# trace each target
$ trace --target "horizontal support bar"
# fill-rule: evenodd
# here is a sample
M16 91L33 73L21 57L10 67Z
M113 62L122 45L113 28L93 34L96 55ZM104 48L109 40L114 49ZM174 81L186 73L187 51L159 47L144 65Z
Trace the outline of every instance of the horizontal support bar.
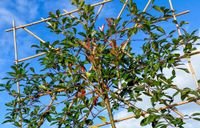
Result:
M28 24L22 25L15 27L15 30L22 28L23 28L37 24L51 20L51 18L45 18L47 19L42 19L38 21L33 22ZM94 4L90 5L93 7L98 6L105 3L111 2L113 0L104 0L104 1ZM72 11L69 11L71 12L61 14L61 16L63 16L68 15L79 11L82 9L76 9ZM4 30L7 32L13 31L13 28L9 28L11 29Z
M190 12L191 11L188 10L175 14L176 17L179 16L186 14ZM167 17L160 18L155 22L163 21L168 19L173 18L173 16L169 16Z
M186 104L191 102L195 102L199 100L200 100L200 98L195 98L195 99L184 101L180 101L182 102L175 103L171 105L166 106L158 108L158 109L155 110L159 111L169 109L174 107ZM136 117L135 115L130 115L132 116L128 116L117 120L114 120L115 123L127 120L132 119ZM108 125L111 123L109 122L104 122L106 123L95 125L93 125L99 127ZM140 115L144 115L143 116L148 114L148 112L144 112Z
M47 53L49 51L45 52L44 52L31 56L18 60L17 62L20 62L28 60L34 58L41 56ZM53 48L52 46L52 49L56 50L54 51L59 51L61 49L57 48ZM16 60L15 61L16 63Z
M175 59L184 59L188 57L189 55L189 57L200 54L200 51L194 51L194 52L187 54L185 54ZM26 61L27 60L41 56L47 53L45 52L44 52L31 56L18 60L18 62ZM16 61L15 60L15 62L16 62Z
M200 51L193 51L195 52L188 53L183 55L178 58L179 59L184 59L188 57L189 57L200 54Z
M46 54L46 52L44 52L31 56L18 60L17 62L21 62L31 59L41 56ZM15 61L16 63L16 60Z

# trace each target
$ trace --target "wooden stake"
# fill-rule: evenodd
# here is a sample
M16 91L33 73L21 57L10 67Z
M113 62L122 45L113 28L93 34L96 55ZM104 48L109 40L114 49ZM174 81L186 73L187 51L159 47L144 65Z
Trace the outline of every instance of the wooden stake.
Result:
M128 3L129 0L126 0L122 8L117 17L117 19L119 19L123 12L125 8Z
M35 34L26 28L23 28L24 30L32 36L39 40L40 42L45 43L45 41L43 40Z
M172 108L171 110L175 112L176 114L180 116L181 120L182 119L184 118L184 114L177 110L179 109L175 108Z
M16 37L15 25L15 21L13 19L13 34L14 48L15 62L15 64L18 64L18 50L17 46ZM18 81L17 83L17 90L20 95L20 86Z
M94 21L96 21L104 6L104 4L102 4L97 12L96 16Z
M44 52L31 56L18 60L18 62L21 62L32 59L43 55L47 53L45 52Z
M146 12L148 8L152 1L153 0L148 0L148 2L143 10L143 12Z
M14 46L15 60L15 64L18 64L18 51L16 37L16 35L15 22L13 19L13 29L12 27L13 32L13 36ZM18 127L22 128L22 124L23 120L21 109L20 100L21 102L20 95L20 83L17 81L16 85L17 83L17 85L18 99L17 97L19 110L20 111L19 124L20 126Z
M52 26L50 22L46 21L45 23L46 23L50 26ZM41 17L42 20L45 20L43 19L45 18Z

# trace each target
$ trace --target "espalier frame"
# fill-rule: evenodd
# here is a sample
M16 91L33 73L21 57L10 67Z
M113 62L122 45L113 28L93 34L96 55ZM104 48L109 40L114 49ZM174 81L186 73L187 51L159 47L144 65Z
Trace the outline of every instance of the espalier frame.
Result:
M42 43L45 43L45 41L37 35L28 29L29 26L31 26L39 24L45 22L49 25L51 25L48 21L52 19L50 18L41 18L41 20L37 21L27 24L16 26L15 23L14 19L13 21L13 27L4 31L9 32L11 32L12 30L13 34L14 46L15 64L18 64L19 62L23 62L43 55L47 53L43 52L42 52L38 54L24 58L20 59L18 57L18 51L16 39L16 30L21 29L22 29L35 38ZM175 109L175 107L193 102L194 102L199 105L200 105L200 97L195 99L180 102L172 104L171 105L158 108L156 109L159 111L169 109L175 112L179 117L183 119L184 118L184 114L179 111L180 110ZM194 52L180 56L179 59L187 59L188 67L188 69L194 81L197 88L198 90L200 87L200 86L198 83L198 82L195 71L192 65L190 57L194 55L200 54L200 51L194 51ZM177 14L174 13L174 9L173 7L172 0L167 0L169 1L169 5L172 12L172 16L164 19L159 19L160 21L173 18L173 20L177 20L177 16L180 16L189 13L189 10L184 11ZM104 1L94 4L90 5L93 7L100 6L96 14L96 21L98 17L98 16L101 12L105 4L112 1L113 0L104 0ZM61 15L62 16L70 15L72 17L76 17L72 14L81 10L79 9L75 9L75 10L68 12L67 10L63 10L64 14L63 12ZM135 115L131 115L120 119L114 120L115 123L120 122L127 120L132 119L136 117ZM117 17L118 20L121 16L129 0L126 0L119 13ZM147 4L146 5L143 10L145 13L152 2L152 0L148 0ZM38 97L41 97L53 93L51 92L46 92L44 93L40 93L36 96ZM99 127L111 124L111 122L107 122L100 124L96 124L95 126ZM177 31L179 36L183 35L182 34L180 28L178 24L176 24ZM20 95L20 84L21 83L17 82L17 90ZM63 89L57 89L56 92L61 92L66 91ZM144 116L148 114L148 112L144 112L140 115ZM23 99L19 97L18 100L20 101L26 99ZM181 40L183 48L185 45ZM127 105L130 105L129 101L128 103L127 101ZM70 105L74 104L73 103L73 100L72 102ZM124 29L127 30L131 28L129 28ZM94 92L92 92L87 93L90 94ZM29 97L31 99L35 97ZM137 25L136 23L135 28ZM166 81L161 80L164 82Z

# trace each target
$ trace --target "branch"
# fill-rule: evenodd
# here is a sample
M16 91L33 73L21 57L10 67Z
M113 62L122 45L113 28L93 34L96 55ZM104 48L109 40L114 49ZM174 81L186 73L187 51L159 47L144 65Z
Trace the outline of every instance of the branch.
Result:
M42 114L38 123L37 126L40 128L41 126L44 122L44 120L46 116L51 108L51 106L52 106L54 101L56 98L55 93L51 98L51 100L48 106L47 107L47 108L43 114Z
M114 119L111 108L108 95L107 93L105 96L105 99L104 99L107 110L109 115L110 123L112 127L112 128L116 128Z
M196 55L200 54L200 51L193 51L195 52L187 53L177 58L178 59L184 59L190 57L194 55Z

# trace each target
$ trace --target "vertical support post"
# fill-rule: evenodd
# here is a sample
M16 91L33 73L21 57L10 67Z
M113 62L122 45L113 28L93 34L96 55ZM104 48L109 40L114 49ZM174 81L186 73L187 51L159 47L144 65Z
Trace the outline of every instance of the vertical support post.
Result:
M13 34L14 48L15 62L16 65L18 62L18 52L16 40L16 32L15 25L15 21L13 19Z
M16 33L15 22L13 19L13 35L14 49L15 60L15 64L18 64L18 51L16 37ZM20 84L17 80L17 84L16 82L17 85L18 99L17 99L19 102L18 104L19 110L21 106L20 104ZM20 128L22 128L22 115L21 110L18 111L20 111L20 120L19 118L20 122L19 120Z

